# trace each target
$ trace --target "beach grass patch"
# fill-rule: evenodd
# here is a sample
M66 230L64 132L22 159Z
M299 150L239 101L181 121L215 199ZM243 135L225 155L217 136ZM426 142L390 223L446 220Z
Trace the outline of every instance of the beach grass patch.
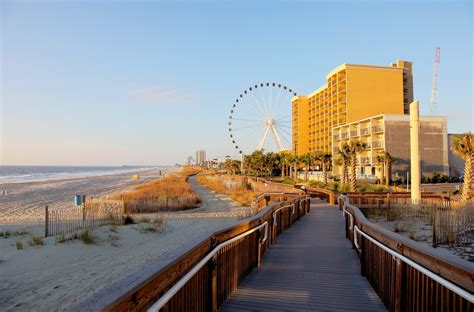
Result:
M29 245L35 247L39 247L43 245L44 244L43 237L42 237L38 235L34 235L30 237Z
M21 250L23 249L23 245L21 241L19 240L17 240L16 243L16 248L17 250Z
M65 235L61 234L60 234L56 236L55 237L55 242L56 244L60 243L64 243L66 242L66 238Z
M79 239L85 244L94 244L95 242L95 238L92 234L92 233L89 229L85 229L81 231L79 235Z
M117 234L111 233L109 234L109 238L111 246L116 247L118 247L119 236Z

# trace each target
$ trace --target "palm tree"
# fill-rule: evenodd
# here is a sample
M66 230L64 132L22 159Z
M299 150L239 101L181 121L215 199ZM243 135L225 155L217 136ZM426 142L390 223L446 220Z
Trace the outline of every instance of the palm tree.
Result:
M384 154L383 152L385 162L384 166L386 169L386 176L385 181L387 186L389 186L391 182L392 170L392 164L395 163L396 159L389 153L385 151Z
M311 164L312 160L312 157L310 153L306 153L300 157L300 161L305 165L304 180L307 181L308 181L308 174L309 168Z
M332 154L323 153L321 157L323 173L324 184L327 184L328 182L327 166L331 163L332 156L330 155Z
M341 183L344 185L349 183L349 170L350 160L349 145L346 143L344 143L341 148L338 152L339 163L342 165L342 170Z
M384 183L385 179L385 163L386 165L385 155L384 153L380 153L380 154L376 156L376 160L377 164L381 167L381 183Z
M453 143L451 148L454 153L465 161L464 172L464 180L462 188L461 198L461 202L464 204L468 203L473 197L473 183L474 149L474 136L470 133L469 133L453 137Z
M289 177L292 178L294 177L295 179L294 174L293 165L295 165L296 161L296 156L289 154L286 158L288 166L289 172Z
M357 177L356 173L357 163L357 158L358 154L366 148L367 144L359 141L357 140L351 140L348 144L348 150L350 158L350 188L352 192L355 192L357 187Z
M281 173L281 178L283 179L285 177L285 173L287 162L287 155L283 153L280 153L280 157Z

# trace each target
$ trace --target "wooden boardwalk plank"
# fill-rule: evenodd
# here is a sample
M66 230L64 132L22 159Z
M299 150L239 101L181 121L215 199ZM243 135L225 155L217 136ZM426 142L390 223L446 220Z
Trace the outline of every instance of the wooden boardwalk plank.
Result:
M224 303L219 310L224 312L235 311L313 311L317 310L334 311L386 311L385 307L366 279L360 275L360 265L357 257L349 242L345 239L344 228L344 219L336 206L331 206L319 200L312 200L311 207L311 213L300 220L292 227L279 236L274 244L262 260L262 266L260 270L256 269L245 279L239 287Z

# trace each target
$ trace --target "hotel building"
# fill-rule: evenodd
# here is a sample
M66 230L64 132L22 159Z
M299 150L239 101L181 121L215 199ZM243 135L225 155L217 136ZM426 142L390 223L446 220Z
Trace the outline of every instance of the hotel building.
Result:
M410 165L410 126L409 115L403 114L392 115L387 113L349 123L333 128L332 133L332 154L336 155L343 144L355 139L366 144L367 148L358 155L358 162L357 175L363 178L378 179L382 177L381 165L377 163L377 156L384 152L388 153L397 160L393 165L392 175L396 176L405 177ZM421 167L423 174L429 176L434 172L444 175L449 175L448 145L447 124L447 118L440 116L420 116L420 145ZM342 167L337 165L336 158L333 158L333 174L339 176L342 172Z
M396 63L386 66L344 64L332 70L326 77L327 82L323 86L306 96L295 96L292 101L292 149L295 154L302 155L306 153L319 151L331 153L332 149L332 128L380 114L408 114L409 105L413 100L413 85L412 62L397 60Z

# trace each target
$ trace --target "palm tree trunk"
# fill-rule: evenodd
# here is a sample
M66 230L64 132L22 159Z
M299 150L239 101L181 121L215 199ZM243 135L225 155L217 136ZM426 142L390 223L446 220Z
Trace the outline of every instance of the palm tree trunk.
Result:
M298 174L297 163L295 163L294 166L294 178L295 180L298 179L298 175L297 172Z
M328 180L327 174L327 170L325 164L323 164L323 180L324 184L327 184Z
M388 161L386 167L386 186L389 186L391 181L391 165L390 161Z
M382 163L381 170L381 176L380 183L383 184L385 183L386 174L385 173L385 163L386 162Z
M308 181L308 169L309 171L308 165L305 165L305 169L304 180L307 181Z
M473 175L474 155L470 154L472 155L467 155L466 160L465 158L464 176L464 180L462 188L461 201L464 204L468 203L471 199L473 195Z
M343 184L348 184L349 182L349 174L348 161L344 161L343 166Z
M285 176L285 164L282 164L281 173L281 177L284 178Z
M350 167L351 171L350 178L350 188L352 192L355 192L357 188L356 168L356 157L351 157L351 163Z

